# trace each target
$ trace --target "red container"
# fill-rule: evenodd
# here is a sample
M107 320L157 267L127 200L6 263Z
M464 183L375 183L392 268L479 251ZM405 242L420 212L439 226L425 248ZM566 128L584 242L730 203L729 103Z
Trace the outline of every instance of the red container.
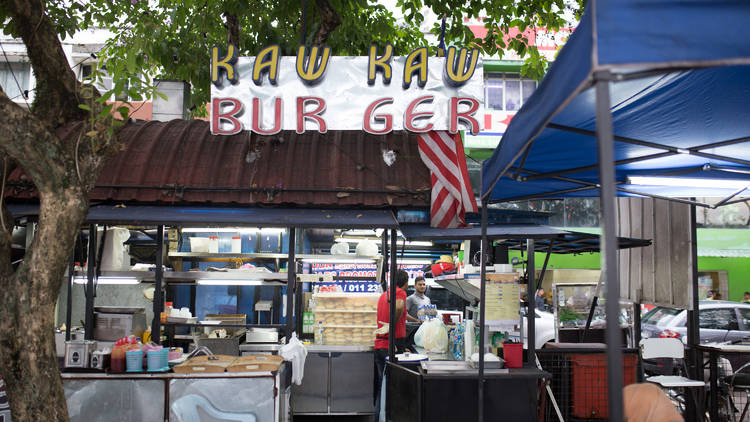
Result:
M520 343L504 343L503 346L503 354L505 361L505 367L510 368L521 368L523 364L522 358L523 350L523 345Z
M571 384L572 390L571 403L574 417L585 419L608 419L608 391L606 354L569 354L572 370L572 377ZM623 354L623 386L625 386L636 382L637 355L633 354Z

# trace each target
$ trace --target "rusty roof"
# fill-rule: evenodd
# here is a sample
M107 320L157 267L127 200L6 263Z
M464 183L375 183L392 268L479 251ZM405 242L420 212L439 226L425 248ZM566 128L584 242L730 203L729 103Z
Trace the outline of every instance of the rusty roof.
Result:
M158 204L194 203L223 205L280 204L303 206L429 207L430 183L429 171L419 157L416 135L405 132L395 132L388 135L374 135L359 131L309 132L302 134L286 131L270 136L262 136L249 132L228 136L211 135L208 122L197 120L174 120L169 122L145 121L129 122L119 133L125 149L109 160L90 196L92 201L103 201ZM33 197L35 192L16 188L9 195L18 199ZM395 160L389 166L384 156L392 156ZM10 180L18 182L20 176L11 175Z

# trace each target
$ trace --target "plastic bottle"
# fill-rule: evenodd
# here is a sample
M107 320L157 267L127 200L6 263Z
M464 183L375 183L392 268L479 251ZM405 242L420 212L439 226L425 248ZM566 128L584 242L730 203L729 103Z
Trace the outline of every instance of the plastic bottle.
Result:
M164 313L166 317L172 316L173 306L173 302L165 302L165 304Z
M125 371L125 354L124 343L123 339L118 339L112 349L111 354L110 368L110 372L117 373L121 373Z
M219 251L219 237L216 235L210 235L209 238L208 252L211 253L218 253Z
M241 240L240 236L233 236L231 240L231 253L236 254L242 253L241 252Z
M324 344L324 328L322 322L323 321L318 321L318 328L316 333L317 335L315 338L315 343L320 345Z

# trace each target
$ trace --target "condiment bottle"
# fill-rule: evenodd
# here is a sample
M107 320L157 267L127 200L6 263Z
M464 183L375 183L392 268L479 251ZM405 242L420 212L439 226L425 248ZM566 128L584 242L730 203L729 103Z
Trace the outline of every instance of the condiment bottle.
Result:
M125 371L125 343L123 339L119 339L112 348L111 355L110 368L110 372L116 373L120 373Z

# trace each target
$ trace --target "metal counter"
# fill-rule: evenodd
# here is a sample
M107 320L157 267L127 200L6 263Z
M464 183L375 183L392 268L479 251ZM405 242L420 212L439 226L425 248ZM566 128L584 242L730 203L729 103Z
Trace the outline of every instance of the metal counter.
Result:
M347 353L352 352L373 352L373 346L341 345L325 345L311 344L305 346L309 354L310 353L341 352ZM253 353L271 353L276 354L283 345L279 344L251 343L239 345L240 354Z
M313 344L305 346L308 352L305 363L302 385L293 385L291 389L291 406L293 414L321 415L374 414L373 394L374 384L374 361L373 346L345 345L326 345ZM240 345L240 354L263 353L277 354L283 345L257 343Z
M287 380L287 365L283 364L278 372L217 373L211 374L140 373L127 374L83 373L61 373L70 420L83 422L98 421L160 421L183 422L195 421L195 415L202 414L220 420L276 421L283 422L289 421L289 402L290 390Z
M374 356L372 346L308 345L303 381L301 385L293 385L291 403L293 414L323 415L374 414L373 390L374 384Z
M388 390L387 419L396 422L404 422L476 421L478 417L477 401L478 381L476 369L461 370L441 373L427 373L419 365L403 365L387 363L387 380ZM544 408L544 388L546 380L550 378L549 373L532 368L520 368L516 369L485 369L485 383L484 414L493 420L524 421L536 421L540 409Z

